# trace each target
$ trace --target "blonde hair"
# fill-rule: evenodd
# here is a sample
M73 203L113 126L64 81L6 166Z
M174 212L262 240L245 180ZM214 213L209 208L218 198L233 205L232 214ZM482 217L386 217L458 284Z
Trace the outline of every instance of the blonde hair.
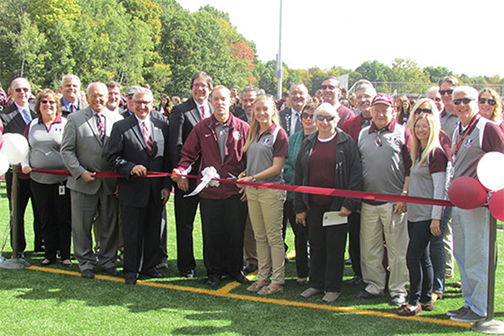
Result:
M430 127L430 132L426 147L425 147L421 153L421 143L413 129L413 135L411 145L411 149L410 154L414 166L420 155L420 160L419 165L421 165L426 161L430 154L434 152L434 150L441 147L439 140L440 125L439 124L439 118L436 118L434 114L422 113L418 118L414 124L415 127L420 120L425 119L428 123Z
M265 101L269 103L270 107L273 111L271 119L273 123L280 127L279 117L275 102L272 96L268 95L260 95L253 101L253 112L252 116L250 120L250 130L248 134L247 140L244 146L243 150L246 152L252 143L256 138L259 134L260 129L260 125L257 121L255 117L255 106L258 101Z
M486 92L488 92L496 102L496 105L494 105L494 111L491 120L499 124L503 121L503 103L500 96L494 89L490 88L483 88L479 93L479 98L481 98L482 94Z
M412 134L414 133L414 125L415 121L416 111L419 107L425 103L427 104L432 111L432 113L437 121L438 124L440 125L439 111L433 100L429 98L422 98L416 103L411 111L408 121L406 125ZM441 128L441 126L438 127Z

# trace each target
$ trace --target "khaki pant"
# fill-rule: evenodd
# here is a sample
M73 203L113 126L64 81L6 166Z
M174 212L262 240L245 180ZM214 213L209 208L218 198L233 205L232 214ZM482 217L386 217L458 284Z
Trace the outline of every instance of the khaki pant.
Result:
M249 214L256 242L258 259L258 280L265 282L269 280L272 269L272 282L276 284L284 284L285 281L284 260L285 252L282 235L283 206L286 196L286 192L281 190L267 189L263 189L252 187L247 187L247 195Z
M408 282L409 278L406 262L406 255L409 238L407 228L406 213L392 214L396 204L390 203L374 206L362 202L360 238L361 254L361 264L363 279L367 284L366 291L375 295L384 293L386 281L386 271L382 264L385 249L383 243L384 237L387 246L388 264L390 268L389 288L389 292L392 297L397 295L406 296L406 291L405 287Z

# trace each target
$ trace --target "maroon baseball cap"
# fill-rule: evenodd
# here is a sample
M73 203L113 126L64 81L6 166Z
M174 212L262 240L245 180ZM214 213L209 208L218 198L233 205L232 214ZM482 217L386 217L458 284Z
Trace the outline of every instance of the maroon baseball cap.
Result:
M372 103L373 106L377 104L383 104L387 105L391 107L394 107L394 103L392 99L389 95L385 94L381 94L377 95L373 98Z

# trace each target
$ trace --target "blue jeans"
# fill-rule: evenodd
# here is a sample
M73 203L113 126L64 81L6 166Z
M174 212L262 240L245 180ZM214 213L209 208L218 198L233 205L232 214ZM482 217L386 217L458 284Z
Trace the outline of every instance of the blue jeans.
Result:
M437 236L431 236L430 243L430 250L431 260L433 268L434 273L433 292L439 294L444 294L446 271L446 257L443 239L446 228L449 220L451 216L451 207L446 207L444 211L441 219L440 224L441 235Z

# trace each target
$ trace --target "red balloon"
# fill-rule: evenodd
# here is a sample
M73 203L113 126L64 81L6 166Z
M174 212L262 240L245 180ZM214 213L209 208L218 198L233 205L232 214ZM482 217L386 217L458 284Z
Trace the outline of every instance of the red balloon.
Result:
M489 207L490 211L495 218L501 221L504 221L504 189L502 189L492 194L489 201Z
M456 179L451 183L448 192L448 196L450 200L455 206L459 208L468 210L477 208L483 206L487 201L487 194L486 190L482 184L477 180L471 177L464 176Z

